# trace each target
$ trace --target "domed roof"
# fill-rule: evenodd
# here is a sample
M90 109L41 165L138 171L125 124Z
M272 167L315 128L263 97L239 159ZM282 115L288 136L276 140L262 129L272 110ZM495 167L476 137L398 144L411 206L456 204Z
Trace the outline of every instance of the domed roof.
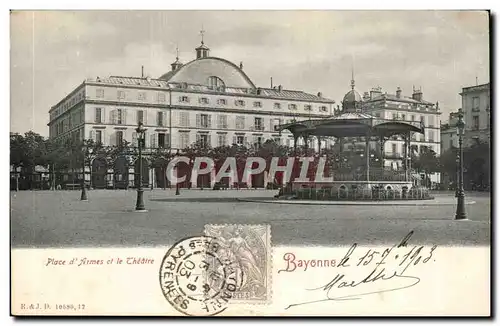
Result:
M198 84L202 85L206 84L209 77L215 76L223 80L226 87L245 88L255 88L255 86L249 78L239 67L227 60L215 57L204 57L192 61L185 64L181 67L174 71L171 71L161 76L159 79L179 83L184 82L190 84Z
M344 95L343 102L345 103L360 102L362 101L362 97L361 96L356 90L353 89Z

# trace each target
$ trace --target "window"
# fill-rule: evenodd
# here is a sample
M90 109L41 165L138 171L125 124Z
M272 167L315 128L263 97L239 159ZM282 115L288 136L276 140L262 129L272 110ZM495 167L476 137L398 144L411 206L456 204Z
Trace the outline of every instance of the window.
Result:
M188 103L190 102L188 97L186 96L180 96L179 98L179 102L184 103Z
M380 112L378 112L374 115L379 118L380 118Z
M104 98L104 89L102 89L98 88L97 90L96 88L96 97L99 98Z
M202 104L209 104L209 99L205 97L201 97L203 98L199 98L199 103Z
M240 135L236 137L236 144L241 146L245 144L245 137L241 135Z
M281 104L279 103L274 103L274 109L281 109Z
M100 108L95 108L95 123L102 123L102 109Z
M210 146L209 135L207 134L197 134L197 142L202 148L206 148Z
M162 103L166 101L166 95L163 93L158 93L158 102Z
M273 138L274 142L278 145L281 145L281 138L279 137L275 137Z
M473 122L472 126L473 130L478 130L479 128L479 116L475 115L477 116L472 116L473 120Z
M254 139L254 146L258 148L260 148L262 145L263 141L263 137L261 136L255 136Z
M323 112L327 112L327 106L320 106L320 111Z
M404 122L406 120L406 116L407 115L403 114L402 113L401 118Z
M304 110L309 111L313 110L312 109L312 106L310 105L304 105Z
M393 154L397 153L397 144L393 143L392 146L392 152Z
M253 107L261 108L262 106L262 102L258 101L254 101L253 103Z
M397 118L397 114L396 113L392 113L392 120L396 120Z
M245 106L245 101L241 100L236 100L235 103L236 106Z
M211 116L207 114L197 114L197 127L200 128L211 128Z
M416 120L416 116L415 115L411 115L411 121L415 121Z
M453 138L450 138L449 141L449 148L453 148L454 146L453 142Z
M421 122L424 126L425 124L425 116L421 116L420 119Z
M184 127L188 127L190 126L189 117L189 112L180 112L179 115L179 122L180 126Z
M146 92L139 92L138 95L138 100L142 101L146 101Z
M479 111L480 100L479 97L473 97L472 100L472 111Z
M296 110L297 108L296 104L289 104L288 107L289 110Z
M428 126L430 127L434 127L434 116L429 116L428 119Z
M95 142L99 144L100 143L102 143L102 132L101 130L97 130L96 133L96 137Z
M218 128L221 129L226 129L227 127L227 116L225 115L219 115L218 118Z
M180 132L179 135L179 147L181 148L185 148L189 146L189 133L187 132Z
M263 118L257 117L254 120L254 129L257 130L264 130L263 122Z
M120 99L125 99L125 92L123 91L119 91L121 90L117 91L117 98Z
M159 111L161 112L157 112L157 125L160 126L164 126L164 116L163 112Z
M433 142L434 140L434 134L433 130L429 130L428 133L428 137L430 142Z
M245 117L243 116L236 116L236 129L245 129Z
M167 146L167 143L166 138L167 138L165 133L158 133L158 147L164 148L170 146Z
M123 110L121 109L117 109L116 123L119 124L123 124Z
M225 85L223 81L219 77L215 76L210 76L208 79L208 88L215 91L224 92L225 88Z
M223 146L226 146L227 144L226 139L226 137L227 139L226 134L219 134L218 137L218 145L219 147Z
M270 129L271 131L275 130L275 126L279 126L281 122L281 120L277 118L271 119L270 120Z
M116 131L116 145L121 145L123 142L123 131Z
M137 110L137 124L142 123L144 124L144 112L143 110L139 110L138 112Z
M227 100L225 99L218 99L217 102L218 105L227 105Z

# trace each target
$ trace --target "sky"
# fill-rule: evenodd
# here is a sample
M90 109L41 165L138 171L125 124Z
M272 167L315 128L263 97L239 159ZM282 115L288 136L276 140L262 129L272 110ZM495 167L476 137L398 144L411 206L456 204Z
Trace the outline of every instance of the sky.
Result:
M489 13L482 11L35 11L13 11L10 16L10 79L11 131L23 133L32 130L48 137L49 109L87 78L102 76L141 76L141 65L149 77L157 78L169 70L178 46L180 60L185 63L195 58L195 48L201 43L200 31L203 27L205 44L211 48L211 55L229 60L238 65L243 62L245 72L258 87L269 87L272 76L274 85L282 85L284 89L302 90L314 94L318 92L339 103L350 88L351 73L354 69L356 88L361 94L379 85L383 92L394 94L397 87L401 87L403 96L411 96L413 86L421 87L425 101L439 102L443 121L448 120L448 114L461 107L460 90L465 87L489 82Z

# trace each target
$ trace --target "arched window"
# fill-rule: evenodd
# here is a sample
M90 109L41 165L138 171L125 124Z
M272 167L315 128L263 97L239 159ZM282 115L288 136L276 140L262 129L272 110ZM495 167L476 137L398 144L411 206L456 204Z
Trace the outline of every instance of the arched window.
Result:
M210 76L208 79L208 85L209 89L216 91L223 92L225 91L225 85L223 81L219 77L215 76Z

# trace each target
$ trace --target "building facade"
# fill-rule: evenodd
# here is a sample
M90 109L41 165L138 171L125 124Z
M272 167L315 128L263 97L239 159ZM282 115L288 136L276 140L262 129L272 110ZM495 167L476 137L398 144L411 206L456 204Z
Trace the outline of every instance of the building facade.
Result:
M448 122L441 124L441 128L440 132L441 136L441 154L453 148L458 148L459 144L458 143L458 135L456 125L458 121L458 114L459 113L455 112L450 113Z
M176 153L197 142L203 146L215 147L234 144L248 146L258 146L270 138L283 145L293 146L293 137L289 132L279 133L274 130L274 126L295 120L314 119L332 116L334 101L323 97L321 93L311 94L301 91L284 89L281 85L269 88L257 87L244 72L242 63L238 66L225 59L210 56L210 49L203 43L195 49L197 58L183 65L178 58L171 65L171 70L157 79L146 77L125 77L115 76L85 80L67 96L50 109L49 138L62 140L67 139L92 139L106 146L115 146L126 141L137 147L137 136L135 129L141 121L147 130L145 135L146 151L161 147L170 149ZM329 140L322 140L322 146L329 146Z
M213 147L235 144L248 146L261 144L268 139L273 139L284 145L293 146L293 138L289 135L279 135L274 130L274 125L295 120L327 117L332 115L334 101L322 97L321 93L314 95L301 91L287 90L279 86L271 88L262 88L255 86L242 69L242 65L238 66L224 59L209 56L209 49L203 43L201 47L196 48L197 58L184 65L177 59L172 65L172 70L157 79L133 77L112 77L85 81L66 97L51 109L49 126L51 138L93 139L105 145L116 145L125 140L133 144L137 142L135 129L140 121L146 126L146 148L163 147L182 150L197 141Z
M380 87L374 88L362 96L355 90L354 78L351 82L352 90L347 93L342 102L342 111L339 109L337 113L344 111L355 111L365 113L381 119L420 122L425 128L425 134L412 133L410 142L410 146L415 154L421 153L426 148L431 150L439 155L441 151L440 128L440 112L438 103L435 104L428 101L424 100L421 89L414 89L411 97L403 96L402 91L398 86L395 94L383 93ZM383 146L384 152L385 166L394 169L400 169L402 164L404 153L404 139L398 135L386 140ZM353 139L345 142L344 147L351 148L355 146L364 146L364 141ZM380 148L380 144L374 141L369 143L373 150ZM434 175L435 182L438 182L438 177Z
M469 146L474 142L479 140L490 143L490 124L491 120L490 109L490 105L491 101L490 96L490 83L473 86L463 88L460 94L462 98L462 108L464 113L465 129L465 146Z

